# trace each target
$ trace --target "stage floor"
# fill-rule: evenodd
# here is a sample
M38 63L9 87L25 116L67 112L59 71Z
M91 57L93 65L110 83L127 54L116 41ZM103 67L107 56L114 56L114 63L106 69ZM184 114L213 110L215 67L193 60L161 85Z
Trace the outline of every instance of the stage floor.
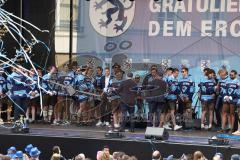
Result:
M34 136L59 137L73 137L101 139L110 139L105 137L105 133L110 129L106 127L81 126L81 127L74 125L58 126L42 124L31 124L30 127L30 133L29 133L25 135ZM189 130L180 130L178 131L168 131L169 133L169 138L166 142L179 143L199 145L208 145L208 139L219 134L217 131L213 131ZM129 132L125 132L123 133L125 137L121 138L121 140L137 140L144 141L145 139L145 129L136 129L134 133ZM230 140L230 146L233 147L240 147L240 141L236 140ZM14 134L8 129L4 128L0 128L0 134Z
M78 127L75 125L61 126L57 126L38 124L30 125L30 126L30 133L26 134L13 134L9 128L4 128L0 127L0 153L4 153L6 148L12 145L17 145L17 148L22 148L30 143L34 144L40 148L43 152L42 159L48 159L51 155L51 148L55 145L59 145L66 156L70 158L71 156L76 155L80 152L86 153L88 157L95 159L96 152L105 145L109 145L112 151L123 151L131 155L136 155L139 160L145 160L150 158L152 151L156 149L161 151L164 157L174 154L174 157L180 157L184 153L192 153L197 150L201 150L207 158L211 159L216 152L222 152L228 160L232 154L239 153L240 141L235 140L231 140L229 145L225 146L208 145L208 140L209 138L218 134L216 131L185 130L177 131L169 131L169 139L166 141L151 141L144 138L145 129L136 129L134 133L124 132L125 137L120 139L115 138L115 139L106 138L105 135L109 128L87 127Z

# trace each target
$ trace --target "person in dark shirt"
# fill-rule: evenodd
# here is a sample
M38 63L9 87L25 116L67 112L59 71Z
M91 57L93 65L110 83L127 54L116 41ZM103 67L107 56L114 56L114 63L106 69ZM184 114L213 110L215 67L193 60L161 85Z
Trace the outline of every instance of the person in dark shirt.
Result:
M93 86L94 84L95 92L96 94L101 95L103 92L104 87L105 83L105 79L103 75L103 71L102 67L98 66L97 69L97 73L94 79ZM101 112L99 106L96 110L96 112L97 118L101 116ZM100 105L101 101L99 99L95 99L94 102L95 106L96 106ZM96 126L100 126L102 123L100 119L102 118L99 118L97 123Z
M127 113L129 113L130 117L130 131L133 132L134 132L134 122L133 118L134 116L134 112L135 108L134 107L136 99L137 94L135 93L137 92L132 91L132 88L136 87L136 85L137 85L133 79L133 75L132 73L128 73L127 75L127 79L121 82L119 87L116 92L120 95L121 99L121 103L120 107L122 112L122 118L121 129L119 130L123 131L125 130L125 126L127 121Z
M162 127L164 123L164 118L162 114L160 115L161 111L162 112L166 105L165 97L164 93L165 95L167 88L167 83L164 81L162 79L159 75L157 70L156 68L152 68L151 70L151 74L148 78L148 80L145 84L145 86L153 86L157 89L152 90L148 96L147 96L146 100L148 103L149 108L148 119L148 126L158 126ZM160 119L161 117L161 121L160 123Z

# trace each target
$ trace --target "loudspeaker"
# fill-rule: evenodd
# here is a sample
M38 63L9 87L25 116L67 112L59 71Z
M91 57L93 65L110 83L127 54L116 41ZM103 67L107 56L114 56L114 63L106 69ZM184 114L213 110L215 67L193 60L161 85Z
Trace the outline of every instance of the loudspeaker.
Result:
M145 137L146 139L150 139L163 140L168 140L169 136L169 134L166 129L162 128L148 127L146 128Z

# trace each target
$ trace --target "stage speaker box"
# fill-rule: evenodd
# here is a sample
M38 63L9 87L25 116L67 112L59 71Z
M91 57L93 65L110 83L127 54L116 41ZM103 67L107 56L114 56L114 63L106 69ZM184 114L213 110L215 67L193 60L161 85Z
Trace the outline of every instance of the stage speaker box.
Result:
M148 127L146 128L145 137L146 139L150 139L161 140L168 140L169 136L169 134L166 129L162 128L152 127Z

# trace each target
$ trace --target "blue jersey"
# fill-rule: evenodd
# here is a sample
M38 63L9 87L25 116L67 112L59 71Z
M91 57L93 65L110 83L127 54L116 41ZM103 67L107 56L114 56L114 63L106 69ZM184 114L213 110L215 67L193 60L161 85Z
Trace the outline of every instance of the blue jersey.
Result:
M178 79L177 79L172 76L168 77L167 81L166 81L168 85L168 93L166 98L168 99L166 100L177 100L177 96L180 92L179 88L178 84L179 85Z
M119 88L122 81L123 80L118 80L115 78L113 78L109 80L108 90L108 94L110 95L112 100L119 99L120 97L114 90L118 89Z
M227 91L226 90L226 83L229 79L230 78L226 77L223 79L220 78L218 83L219 85L219 94L222 98L226 93Z
M75 85L77 90L80 91L88 92L92 92L94 89L93 83L92 83L90 79L85 76L85 75L80 74L76 76L75 79ZM77 94L76 95L79 100L86 99L87 97L87 95L85 95L79 92L77 92Z
M62 85L61 86L59 85L58 88L58 95L61 96L67 96L68 94L67 90L66 89L67 86L74 86L74 79L75 77L74 72L69 72L64 75L59 74L58 77L58 83ZM62 86L63 84L65 87Z
M10 95L12 99L20 98L24 98L29 96L30 89L27 83L27 78L23 75L19 73L14 72L8 76L8 85L10 92L11 95Z
M33 98L34 98L39 96L39 92L38 81L37 83L38 79L38 77L39 76L35 75L29 78L27 78L27 83L30 89L30 93L31 95L31 92L35 92L36 93L34 97L33 97L30 95L29 95L31 100Z
M233 79L228 79L230 80L226 81L226 88L225 86L226 93L223 95L226 96L232 97L231 103L232 102L233 102L237 100L239 96L238 92L239 94L240 84L238 79L231 80Z
M213 79L206 78L206 80L205 78L202 82L201 81L199 85L199 89L201 96L201 101L210 101L214 100L214 97L216 96L212 95L216 93L216 81Z
M43 93L47 93L55 91L54 90L54 85L52 84L50 84L50 82L52 79L51 80L52 75L49 73L47 74L45 74L42 78L41 84L43 92Z
M96 75L94 83L94 87L99 90L103 90L105 86L104 87L105 83L105 80L103 75Z
M189 98L191 100L195 91L195 84L189 76L187 77L181 77L183 78L179 79L179 83L178 83L180 91L180 96Z

